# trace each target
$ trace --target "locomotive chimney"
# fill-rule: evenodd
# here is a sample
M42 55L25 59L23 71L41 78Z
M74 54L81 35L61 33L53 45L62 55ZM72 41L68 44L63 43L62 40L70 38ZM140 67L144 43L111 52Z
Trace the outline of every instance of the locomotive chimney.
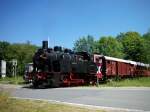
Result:
M43 41L42 44L42 48L44 49L48 49L48 41Z

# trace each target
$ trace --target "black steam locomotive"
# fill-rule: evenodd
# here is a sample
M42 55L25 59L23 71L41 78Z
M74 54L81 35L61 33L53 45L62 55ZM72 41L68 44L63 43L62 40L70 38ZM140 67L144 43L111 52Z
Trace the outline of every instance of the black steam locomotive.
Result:
M54 49L50 48L48 48L48 41L43 41L43 43L42 48L38 49L38 50L33 57L33 71L30 75L30 80L31 78L34 87L38 87L40 85L48 85L52 87L66 86L75 85L79 85L93 83L96 81L96 77L95 75L97 71L97 67L93 60L93 56L92 56L86 52L74 52L69 49L63 49L62 51L62 48L58 46L55 46Z

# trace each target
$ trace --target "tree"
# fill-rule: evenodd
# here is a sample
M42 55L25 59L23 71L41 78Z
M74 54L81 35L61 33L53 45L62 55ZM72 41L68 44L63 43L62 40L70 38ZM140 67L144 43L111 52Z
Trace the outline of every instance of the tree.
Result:
M98 48L100 53L104 55L109 56L121 58L123 58L123 54L124 55L122 51L122 44L120 43L114 38L110 36L108 37L101 37L99 41L98 42Z
M0 60L7 60L8 57L7 52L9 51L8 48L10 44L8 42L4 41L0 41Z
M26 63L32 62L32 58L37 48L36 46L22 43L23 44L13 44L9 46L10 48L9 47L10 50L8 54L9 54L9 60L13 59L17 59L18 63L18 74L23 74L24 72L24 68Z
M141 61L139 62L143 61L144 56L143 51L144 43L143 39L142 39L140 34L137 32L128 32L124 33L121 33L121 35L119 35L119 41L122 42L123 46L123 50L125 54L125 59L126 59L137 61Z
M76 41L74 45L74 48L73 49L78 52L85 51L91 53L95 52L96 50L96 42L95 42L93 37L89 35L86 37L78 38L80 39Z
M32 62L32 58L37 48L37 46L26 43L26 44L23 43L19 44L11 44L7 42L1 42L0 40L0 60L5 60L7 61L7 66L10 66L9 68L7 68L8 71L12 71L8 69L12 69L11 68L11 65L8 64L8 62L9 62L13 59L17 59L18 63L17 70L20 75L24 73L24 68L26 63Z
M118 40L116 41L122 42L123 36L124 38L125 33L122 33L122 32L118 35L117 35L116 39Z
M144 46L143 50L144 54L145 58L144 56L144 61L145 63L149 63L150 65L150 31L149 31L142 36L142 37L144 40Z

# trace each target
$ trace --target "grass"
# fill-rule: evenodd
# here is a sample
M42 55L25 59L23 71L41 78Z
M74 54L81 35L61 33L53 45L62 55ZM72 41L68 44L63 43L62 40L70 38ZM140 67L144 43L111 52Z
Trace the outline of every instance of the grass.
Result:
M133 86L138 87L150 87L150 77L141 77L137 78L131 78L119 80L117 81L113 79L109 80L107 83L99 84L99 87L129 87ZM0 78L0 83L3 84L24 84L24 80L23 80L22 76L18 76L16 77L10 77Z
M23 84L24 82L23 77L21 76L17 76L15 77L10 77L0 78L0 83L3 84Z
M0 90L0 112L105 112L105 111L93 109L82 108L80 107L70 106L59 104L50 103L45 101L37 101L27 100L23 100L11 98L9 98L9 95L4 92L1 92Z
M140 77L138 78L129 78L131 79L127 78L129 79L124 79L116 81L114 80L110 80L106 83L104 84L100 84L99 87L150 87L150 77Z

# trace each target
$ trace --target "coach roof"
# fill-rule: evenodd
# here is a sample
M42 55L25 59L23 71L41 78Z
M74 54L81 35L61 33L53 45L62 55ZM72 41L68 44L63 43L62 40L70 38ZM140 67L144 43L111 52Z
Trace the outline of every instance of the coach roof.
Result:
M134 61L121 59L107 56L104 56L106 60L116 61L121 62L128 63L134 65L142 66L146 67L150 67L150 65L149 64L145 64L140 62L136 62Z
M104 56L106 60L117 61L126 63L130 63L130 61L128 60L121 59L112 57L106 56Z

